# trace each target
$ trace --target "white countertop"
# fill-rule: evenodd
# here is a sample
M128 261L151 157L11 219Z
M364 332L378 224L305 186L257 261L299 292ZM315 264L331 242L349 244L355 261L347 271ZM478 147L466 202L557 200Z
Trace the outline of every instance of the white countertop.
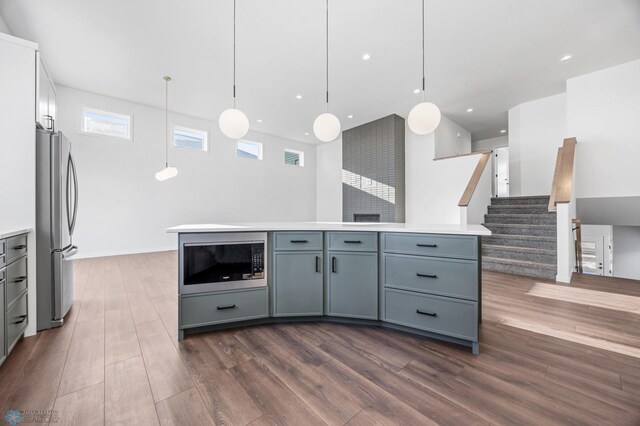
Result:
M202 224L188 224L167 228L167 233L209 233L232 232L287 231L362 231L385 232L425 233L469 235L491 235L491 231L480 225L438 224L388 223L339 222L254 222L248 223Z
M3 231L0 231L0 239L2 239L9 238L14 236L31 232L32 228L25 228L21 229Z

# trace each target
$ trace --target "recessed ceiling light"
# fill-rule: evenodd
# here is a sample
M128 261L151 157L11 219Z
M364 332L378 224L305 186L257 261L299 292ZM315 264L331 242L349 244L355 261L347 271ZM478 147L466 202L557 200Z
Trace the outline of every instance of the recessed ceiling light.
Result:
M304 135L307 136L310 134L309 132L305 132Z
M507 132L507 130L506 129L502 129L501 131L500 129L500 133L504 133L503 134Z
M413 92L415 94L416 94L420 93L420 89L416 88L418 89L414 89Z
M264 121L261 119L257 119L258 124L259 123L262 123Z
M473 108L469 108L465 110L467 111L465 112L473 112Z
M371 55L367 53L363 54L362 58L364 61L368 61L371 57Z
M572 55L567 55L563 56L560 60L563 62L568 60L572 58Z
M353 117L353 115L351 114L347 116L347 118L352 119Z
M297 96L296 94L296 99L302 99L302 95L298 94Z

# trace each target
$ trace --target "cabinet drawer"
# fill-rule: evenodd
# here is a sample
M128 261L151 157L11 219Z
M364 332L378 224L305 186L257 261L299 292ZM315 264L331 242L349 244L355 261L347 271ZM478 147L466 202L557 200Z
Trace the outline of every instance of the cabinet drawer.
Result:
M455 258L477 259L478 255L478 246L476 237L472 236L443 235L427 234L408 234L386 233L383 236L383 251L385 252Z
M274 240L274 250L281 250L298 251L303 250L323 250L322 233L320 232L277 232L273 234Z
M331 232L327 234L328 250L341 251L377 251L378 244L377 243L377 233L365 232Z
M268 317L268 287L225 292L220 292L186 296L181 296L181 321L180 328L187 328L222 323Z
M383 254L384 269L383 284L385 286L434 294L476 300L478 296L478 261L414 256Z
M385 321L397 324L468 340L477 341L477 302L434 296L391 289L385 289Z
M27 234L20 235L6 239L6 263L9 264L14 260L27 253Z
M27 298L27 294L25 294L7 311L6 318L6 335L7 349L11 348L15 342L20 336L26 327L28 323Z
M6 256L4 255L0 255L0 268L4 268L6 265Z
M27 258L24 257L9 265L6 269L6 306L10 307L27 288L28 279L27 278Z
M5 254L6 250L6 244L5 240L0 240L0 256Z

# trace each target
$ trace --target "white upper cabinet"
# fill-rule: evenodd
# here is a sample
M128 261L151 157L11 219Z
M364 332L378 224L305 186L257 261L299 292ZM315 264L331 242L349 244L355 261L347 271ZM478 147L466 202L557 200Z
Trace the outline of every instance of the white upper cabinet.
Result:
M47 72L40 55L37 51L36 56L37 69L36 86L36 122L42 129L55 130L56 110L56 95L54 83Z

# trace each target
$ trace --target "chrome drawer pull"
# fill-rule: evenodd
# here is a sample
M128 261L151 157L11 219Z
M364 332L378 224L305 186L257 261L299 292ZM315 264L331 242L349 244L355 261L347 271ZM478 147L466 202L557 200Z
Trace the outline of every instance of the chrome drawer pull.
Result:
M433 274L424 274L418 273L416 274L418 277L429 278L437 278L437 275Z
M418 309L417 308L416 313L419 314L433 317L437 317L437 313L428 312L422 311Z
M418 243L417 245L416 243L417 247L426 247L433 248L437 247L437 244L422 244Z
M308 240L290 240L291 243L308 243Z
M21 250L26 249L27 246L25 245L19 245L12 248L15 250Z
M21 315L20 317L19 315L20 320L13 323L15 325L21 324L21 323L25 322L28 316L29 315Z
M236 307L235 303L234 305L224 306L219 306L218 305L217 310L227 310L236 308Z
M21 277L17 277L13 282L15 283L19 283L24 282L27 278L27 276L19 276Z
M360 244L363 242L360 240L345 240L344 243L349 244Z

